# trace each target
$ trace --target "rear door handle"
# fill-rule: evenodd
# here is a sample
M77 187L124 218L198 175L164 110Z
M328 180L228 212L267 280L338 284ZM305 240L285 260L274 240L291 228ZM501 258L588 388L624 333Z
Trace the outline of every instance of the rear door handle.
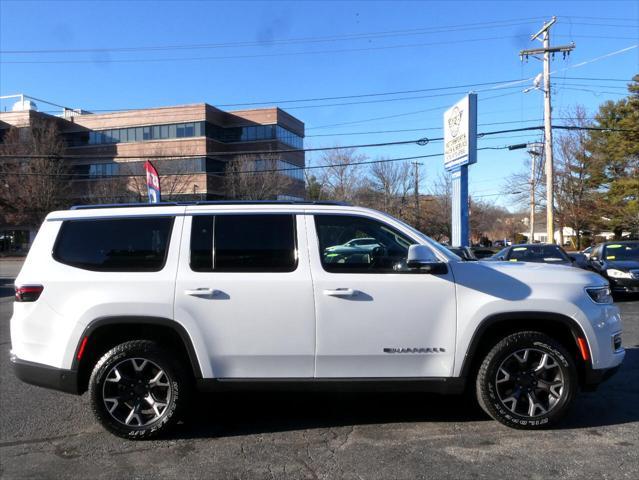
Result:
M327 289L323 291L324 295L330 296L341 297L352 297L356 295L356 290L349 288L337 288L339 289L330 290L332 289Z
M217 291L212 288L199 288L195 289L188 289L183 292L187 295L196 296L214 296Z

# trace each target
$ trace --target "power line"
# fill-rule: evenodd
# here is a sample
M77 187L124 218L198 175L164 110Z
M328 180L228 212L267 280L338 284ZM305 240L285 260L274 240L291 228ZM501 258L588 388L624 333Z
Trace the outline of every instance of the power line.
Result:
M603 17L581 16L574 16L559 16L559 18L576 19L594 20L611 21L619 21L632 22L636 22L636 20L632 18L622 17Z
M347 136L362 135L375 134L398 133L415 132L437 130L442 130L442 125L437 127L430 127L411 129L380 130L375 131L353 132L344 132L306 135L305 138L323 137L342 136ZM544 118L534 118L536 119L518 120L496 122L480 123L477 126L485 126L500 125L518 123L541 122ZM558 120L572 120L572 117L554 117ZM594 120L596 117L586 117L586 119Z
M600 81L604 81L625 82L629 82L633 80L629 79L609 78L605 78L583 77L562 77L563 79L574 80Z
M388 116L376 117L354 121L306 128L306 130L325 128L336 126L350 125L355 124L400 117L423 113L445 109L450 107L450 105L443 105L445 106L436 107L429 109L402 113ZM638 47L639 47L639 44L633 45L575 64L549 73L550 75L576 68L627 52ZM480 98L479 101L484 101L518 93L520 92L513 92L495 96ZM518 84L524 83L527 81L532 81L534 77L528 79L518 80L509 83ZM508 82L503 85L494 87L493 89L509 87Z
M270 150L255 150L215 152L209 156L213 156L266 155L288 153L305 153L309 152L361 148L367 148L416 144L426 145L430 140L426 138L412 140L374 143L342 146L306 148L299 149L295 148L290 149ZM205 154L180 154L174 155L168 154L148 155L42 155L7 155L1 154L0 158L53 158L51 157L66 159L111 159L115 158L124 159L153 158L198 158L208 156Z
M0 60L0 64L76 64L129 63L154 63L173 62L219 60L236 59L263 58L326 54L362 52L422 47L429 46L472 43L494 40L503 40L507 37L500 36L431 42L367 47L321 50L312 50L291 52L266 53L231 55L187 57L142 58L128 59L111 59L107 58L72 60L57 59L51 60Z
M497 28L525 25L536 21L544 17L528 17L526 18L510 19L485 22L395 30L372 32L355 33L339 35L282 39L275 39L267 42L259 41L244 41L213 43L207 43L121 47L64 48L48 49L0 50L0 54L41 54L64 53L93 53L116 52L161 51L200 49L260 47L265 46L331 42L346 40L350 41L401 36L420 35L456 31ZM582 17L568 16L563 18L575 18L589 20L634 22L634 19L605 17ZM635 25L622 25L601 23L571 22L572 25L603 26L629 28L635 27Z
M443 157L443 153L395 158L370 160L355 162L325 165L312 165L301 167L292 167L273 169L234 171L233 174L255 174L307 170L344 167L396 162L428 158ZM28 176L67 177L81 176L86 178L86 174L62 173L51 173L51 174L35 172L11 172L11 175L20 176ZM216 176L222 176L228 173L188 172L190 173L175 173L165 174L162 176L191 176L201 174ZM118 174L105 177L96 178L96 180L105 180L121 178L142 177L146 177L146 174ZM507 145L502 147L486 147L478 148L478 150L492 150L507 149Z
M618 95L625 96L628 94L625 92L618 92L599 90L595 90L579 88L564 87L562 86L563 87L558 87L558 90L580 91L584 92L588 92L597 95L603 94Z
M591 26L617 28L633 28L635 29L639 27L639 24L632 25L616 24L597 23L585 22L571 22L571 25L587 26Z
M345 40L357 40L400 36L419 35L442 32L506 27L523 25L534 22L542 17L527 18L442 26L375 32L357 33L317 37L306 37L286 39L277 39L266 42L256 41L246 41L219 43L182 44L175 45L120 47L70 48L62 49L4 50L0 50L0 54L39 54L62 53L91 53L114 52L161 51L179 50L228 48L262 46L331 42Z
M396 118L418 114L434 111L440 111L449 108L450 104L448 104L435 107L413 111L377 117L375 117L353 121L336 123L311 127L307 127L306 130L311 130L323 128L328 128L338 126L359 124L374 121ZM479 98L478 101L484 101L502 97L504 96L516 94L521 92L517 91L488 97Z
M309 102L314 102L372 97L397 95L449 90L464 88L480 87L493 85L497 85L496 89L516 88L508 85L514 83L520 84L532 80L527 78L525 79L514 79L448 86L435 87L407 90L368 93L325 97L321 97L260 101L237 103L218 104L214 107L241 107L282 104ZM87 108L87 110L92 112L115 113L108 118L120 118L129 117L129 115L116 116L114 114L132 112L143 110L153 109L154 107L150 108L125 108L99 109ZM631 79L596 78L582 77L562 77L568 80L631 82ZM174 116L175 112L156 112L153 116ZM326 106L334 106L334 104L324 105L314 105L295 107L296 108L308 108ZM424 97L403 97L405 98L391 99L387 101L414 99ZM46 110L41 113L54 113L58 111ZM614 87L608 85L604 87L623 88L627 88L624 86ZM155 107L158 109L175 107ZM293 107L286 107L289 109L295 108Z
M137 155L81 155L27 154L0 154L0 158L13 159L19 158L24 159L40 159L44 158L71 159L104 159L108 160L119 159L160 159L199 158L208 156L213 157L231 155L235 156L246 155L264 155L286 153L300 153L361 148L374 148L398 145L418 144L424 146L430 143L442 141L444 137L429 138L425 137L420 139L401 141L363 144L341 146L321 147L302 149L268 150L254 151L216 152L208 154L161 154L155 155L151 154ZM596 127L553 125L553 129L620 132L638 133L639 130ZM509 133L538 130L543 130L545 126L531 126L514 129L507 129L478 133L476 137L481 138L487 136ZM291 170L303 169L306 167L295 167ZM483 149L493 149L496 147L483 147Z

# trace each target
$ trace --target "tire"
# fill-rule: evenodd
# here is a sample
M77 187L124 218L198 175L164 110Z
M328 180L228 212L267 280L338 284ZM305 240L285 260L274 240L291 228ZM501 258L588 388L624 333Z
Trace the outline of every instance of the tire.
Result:
M177 421L189 396L189 389L188 377L183 367L156 342L147 340L135 340L120 344L110 350L96 363L89 381L89 392L92 409L96 418L107 430L121 437L134 440L149 439L167 432Z
M497 343L484 358L477 375L476 384L476 395L480 406L492 418L509 427L521 429L535 429L546 428L557 423L566 412L574 399L578 389L578 378L575 364L565 347L548 336L539 332L524 331L509 335Z

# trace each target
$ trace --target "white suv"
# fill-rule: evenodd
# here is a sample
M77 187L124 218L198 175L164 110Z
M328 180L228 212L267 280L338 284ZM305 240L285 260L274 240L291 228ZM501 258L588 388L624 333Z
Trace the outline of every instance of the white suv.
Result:
M130 438L145 438L164 431L177 420L191 390L224 390L268 385L317 388L382 388L459 393L467 386L475 390L480 405L492 417L510 427L535 428L552 424L564 414L579 388L592 388L616 370L624 358L619 310L612 303L607 282L595 273L564 266L503 262L466 262L409 226L385 214L367 209L336 204L203 202L195 204L160 204L155 206L85 207L50 213L42 225L16 282L16 300L11 321L12 359L17 377L29 383L78 394L88 390L94 414L109 431ZM376 245L369 249L332 248L360 237Z

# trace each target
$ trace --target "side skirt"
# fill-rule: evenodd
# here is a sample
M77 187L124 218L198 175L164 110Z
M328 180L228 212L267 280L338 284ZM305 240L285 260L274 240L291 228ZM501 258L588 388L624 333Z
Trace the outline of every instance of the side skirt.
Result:
M462 394L465 388L466 379L453 377L440 378L435 378L282 378L267 379L263 378L244 378L196 379L196 386L199 391L208 392L258 391L326 391L349 392L427 392L445 394Z

